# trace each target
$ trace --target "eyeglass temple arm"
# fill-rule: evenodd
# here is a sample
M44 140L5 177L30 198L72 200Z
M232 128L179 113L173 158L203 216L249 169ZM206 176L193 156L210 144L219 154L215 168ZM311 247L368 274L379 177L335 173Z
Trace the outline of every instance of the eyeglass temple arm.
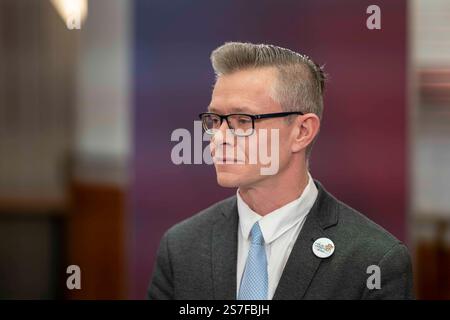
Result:
M275 113L259 115L254 115L253 118L256 119L269 118L278 117L282 117L294 114L303 115L303 113L298 111L299 112L287 112Z

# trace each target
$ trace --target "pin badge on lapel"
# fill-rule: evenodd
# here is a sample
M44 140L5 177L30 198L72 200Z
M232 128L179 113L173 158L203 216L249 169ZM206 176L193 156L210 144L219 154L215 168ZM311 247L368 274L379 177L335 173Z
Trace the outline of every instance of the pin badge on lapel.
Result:
M312 246L313 253L318 257L321 258L327 258L331 256L334 253L335 247L334 243L329 239L327 238L320 238L316 240L315 240Z

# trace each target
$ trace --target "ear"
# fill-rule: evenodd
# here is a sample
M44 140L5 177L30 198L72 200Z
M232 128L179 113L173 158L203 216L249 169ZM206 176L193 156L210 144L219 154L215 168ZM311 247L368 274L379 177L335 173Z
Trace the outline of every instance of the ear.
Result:
M293 141L291 147L291 151L295 153L300 151L304 149L311 143L318 133L320 128L320 121L319 117L315 114L311 113L306 114L301 116L297 116L293 124L295 127L293 131Z

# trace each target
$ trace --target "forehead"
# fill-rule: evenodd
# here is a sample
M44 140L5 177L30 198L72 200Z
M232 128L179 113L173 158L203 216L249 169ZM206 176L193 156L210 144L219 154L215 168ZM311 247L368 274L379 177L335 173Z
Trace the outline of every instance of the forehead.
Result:
M277 73L276 69L271 66L266 68L252 69L247 69L234 72L230 74L220 76L217 80L213 90L210 106L209 107L210 111L239 111L233 109L241 109L240 111L259 112L263 109L276 109L277 104L272 98L272 92L274 83L276 79Z

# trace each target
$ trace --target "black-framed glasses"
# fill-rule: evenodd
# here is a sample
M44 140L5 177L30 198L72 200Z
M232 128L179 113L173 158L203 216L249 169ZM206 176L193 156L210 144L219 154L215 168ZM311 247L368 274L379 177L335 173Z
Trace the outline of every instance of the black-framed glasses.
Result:
M259 114L255 115L251 114L236 113L224 115L220 115L215 113L207 112L199 114L199 118L202 120L202 124L204 129L206 133L213 135L220 128L222 124L224 119L226 120L228 127L234 135L239 136L248 136L253 134L255 127L255 121L259 119L273 118L280 117L284 117L295 114L299 115L303 115L303 113L298 111L296 112L284 112L263 114Z

